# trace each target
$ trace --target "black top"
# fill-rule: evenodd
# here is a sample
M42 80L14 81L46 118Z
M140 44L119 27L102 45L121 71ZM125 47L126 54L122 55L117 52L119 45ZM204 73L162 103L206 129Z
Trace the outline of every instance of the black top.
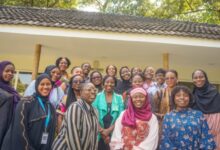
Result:
M117 85L115 89L115 92L119 94L122 94L126 91L131 88L131 82L128 80L118 80L117 83Z
M4 136L5 136L11 122L13 114L13 95L4 90L0 88L0 148L1 150L1 146L3 142Z
M203 87L199 88L198 87L194 87L193 92L194 99L195 101L193 105L193 108L201 111L206 114L217 113L219 113L220 111L220 95L216 88L211 84L210 84L208 80L206 80L206 82Z
M98 91L98 93L102 91L103 89L102 85L98 85L96 86L95 86Z
M111 115L111 103L107 103L107 113L103 118L104 128L106 129L110 127L111 125L111 124L113 117Z
M42 135L45 130L45 121L47 113L45 113L42 108L39 102L35 96L30 96L32 97L27 97L22 99L18 104L10 127L5 137L2 147L2 149L7 150L22 150L26 149L31 150L50 150L51 148L52 143L54 139L54 136L56 124L56 119L55 110L51 104L47 101L42 100L46 110L46 112L48 112L48 107L50 107L50 109L51 115L49 124L47 130L48 135L48 139L47 144L41 144Z

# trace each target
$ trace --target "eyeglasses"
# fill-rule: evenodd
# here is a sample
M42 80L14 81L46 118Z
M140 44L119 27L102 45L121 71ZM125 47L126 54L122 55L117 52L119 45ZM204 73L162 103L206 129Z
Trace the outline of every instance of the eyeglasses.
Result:
M173 77L166 77L165 80L175 80L177 78Z
M66 62L61 62L58 64L67 65L69 64Z
M73 80L72 83L77 84L77 83L80 84L84 83L84 81L77 80Z

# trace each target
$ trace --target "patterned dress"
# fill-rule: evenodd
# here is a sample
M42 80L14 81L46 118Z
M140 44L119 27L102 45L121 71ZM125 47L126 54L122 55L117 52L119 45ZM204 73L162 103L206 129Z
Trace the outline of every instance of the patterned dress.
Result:
M149 126L147 122L145 121L140 120L136 120L136 126L138 126L134 129L130 127L126 126L123 126L122 131L122 137L124 141L124 145L123 149L126 150L131 150L133 149L133 145L136 145L137 146L148 136L149 132Z
M161 90L156 92L156 95L155 93L153 101L154 105L153 103L154 108L154 112L157 117L159 125L159 141L161 140L162 128L162 126L163 118L165 114L171 112L169 111L173 110L174 106L173 102L171 101L171 97L170 93L171 90L167 88L165 88Z
M201 149L206 150L214 150L215 148L215 143L213 137L209 132L209 128L207 122L204 117L201 111L193 110L190 108L188 108L180 111L175 110L165 115L163 122L163 130L162 137L160 145L160 149L165 150L171 150L175 149L182 150L197 150Z
M156 117L153 113L151 119L148 121L144 121L137 119L136 122L136 128L131 128L127 126L122 125L122 121L123 115L125 111L123 111L115 123L115 127L112 136L110 146L111 146L111 150L117 150L121 149L126 150L156 150L158 142L158 131L159 127L158 126L158 122Z

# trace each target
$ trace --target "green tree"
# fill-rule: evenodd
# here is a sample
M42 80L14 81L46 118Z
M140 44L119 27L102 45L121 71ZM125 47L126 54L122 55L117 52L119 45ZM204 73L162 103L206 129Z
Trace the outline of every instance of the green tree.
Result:
M0 5L9 5L37 7L46 7L69 8L79 8L89 6L94 6L100 11L106 13L112 13L142 16L161 18L166 18L186 21L201 22L205 23L220 24L220 0L0 0Z
M76 8L77 4L77 0L0 0L0 4L3 5L21 6L30 7L44 7L51 8L49 7L62 8Z
M161 6L156 10L154 15L155 17L166 18L170 18L179 20L190 21L207 23L211 23L220 24L220 1L218 0L164 0L163 2L162 0Z
M78 3L78 7L83 6L96 5L101 12L112 13L126 14L131 15L144 16L160 18L166 18L186 21L190 21L207 23L220 24L220 1L218 0L79 0Z
M18 79L17 88L18 89L16 89L18 93L23 94L27 86L24 85L20 80L21 79ZM13 79L12 81L12 85L13 87L15 83L15 79Z

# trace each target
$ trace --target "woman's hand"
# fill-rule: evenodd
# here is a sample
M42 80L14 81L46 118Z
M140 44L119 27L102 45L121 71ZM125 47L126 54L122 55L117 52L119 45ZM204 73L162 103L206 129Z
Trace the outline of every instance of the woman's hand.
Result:
M211 128L210 133L215 137L217 135L217 131L212 129Z
M159 119L163 119L164 115L165 114L156 113L155 114Z
M101 135L106 137L109 136L111 131L108 129L102 129L102 131L100 131Z
M110 142L110 136L108 136L104 138L104 142L107 144L111 143Z

